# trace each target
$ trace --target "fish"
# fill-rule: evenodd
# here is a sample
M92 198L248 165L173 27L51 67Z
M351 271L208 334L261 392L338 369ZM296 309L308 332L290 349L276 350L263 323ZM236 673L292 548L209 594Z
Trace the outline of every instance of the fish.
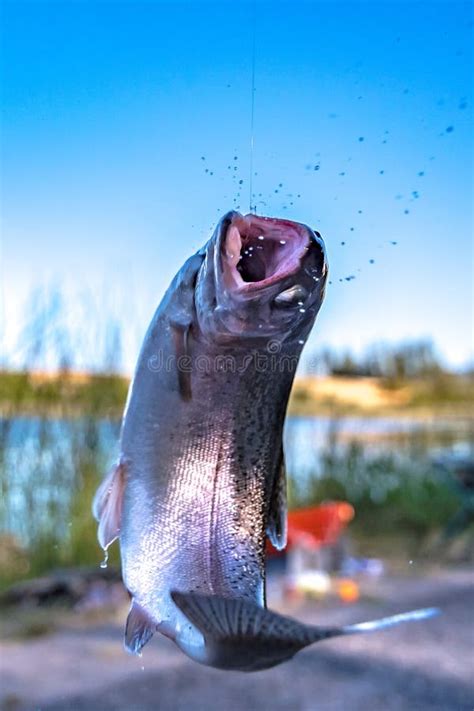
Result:
M323 302L328 274L325 245L319 232L294 221L231 211L222 217L209 241L185 262L171 283L153 317L145 337L129 391L121 428L119 458L94 495L93 512L98 522L98 541L107 554L110 544L119 539L123 581L132 598L123 640L127 650L138 655L156 631L169 638L190 658L202 664L228 670L253 671L269 668L293 657L300 649L321 639L383 628L401 621L429 616L432 611L418 611L374 622L338 628L309 626L266 609L265 546L267 537L278 551L286 546L287 498L282 436L287 405L298 360Z

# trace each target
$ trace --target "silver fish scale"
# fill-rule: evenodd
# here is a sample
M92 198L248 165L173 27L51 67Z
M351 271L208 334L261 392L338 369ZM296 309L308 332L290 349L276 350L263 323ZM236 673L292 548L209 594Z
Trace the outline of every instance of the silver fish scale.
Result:
M125 583L137 601L152 612L156 621L169 620L176 616L176 608L169 598L169 591L173 589L242 598L262 604L264 596L264 549L269 490L278 461L282 422L281 407L277 405L285 379L280 379L277 389L271 378L248 373L239 378L234 374L219 373L213 383L206 375L193 378L193 401L185 404L174 398L173 410L163 407L136 410L129 419L122 438L129 459L121 545Z

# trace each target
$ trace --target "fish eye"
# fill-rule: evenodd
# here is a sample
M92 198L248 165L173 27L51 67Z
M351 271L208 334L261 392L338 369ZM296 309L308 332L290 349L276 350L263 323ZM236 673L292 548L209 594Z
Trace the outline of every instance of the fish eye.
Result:
M307 289L301 285L297 284L279 293L274 300L275 306L282 308L290 308L304 302L308 295Z

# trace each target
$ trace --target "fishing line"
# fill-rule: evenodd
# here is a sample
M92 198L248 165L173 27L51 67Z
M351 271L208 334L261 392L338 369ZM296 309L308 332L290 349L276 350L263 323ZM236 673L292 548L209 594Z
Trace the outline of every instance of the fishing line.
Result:
M249 187L249 212L256 212L256 206L253 205L253 167L254 145L254 119L255 97L255 65L256 43L256 0L254 0L252 4L252 58L251 81L251 106L250 129L250 164Z

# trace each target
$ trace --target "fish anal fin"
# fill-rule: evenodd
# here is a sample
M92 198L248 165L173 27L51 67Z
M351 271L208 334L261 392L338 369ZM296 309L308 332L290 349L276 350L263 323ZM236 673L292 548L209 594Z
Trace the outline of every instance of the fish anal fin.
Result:
M125 485L125 464L120 460L107 475L99 487L94 498L92 509L95 517L99 524L98 529L98 539L101 546L105 551L118 537L120 532L122 505L123 496Z
M148 642L153 635L156 629L156 625L144 609L133 599L127 619L126 624L124 643L125 647L130 653L139 654L144 645Z
M217 640L231 637L252 639L261 638L299 643L303 646L317 640L312 628L302 623L269 610L246 600L172 591L171 596L174 602L195 626L206 636L210 636Z
M282 451L279 465L276 473L271 497L266 530L268 538L274 547L279 551L285 549L287 542L287 489L284 456Z

